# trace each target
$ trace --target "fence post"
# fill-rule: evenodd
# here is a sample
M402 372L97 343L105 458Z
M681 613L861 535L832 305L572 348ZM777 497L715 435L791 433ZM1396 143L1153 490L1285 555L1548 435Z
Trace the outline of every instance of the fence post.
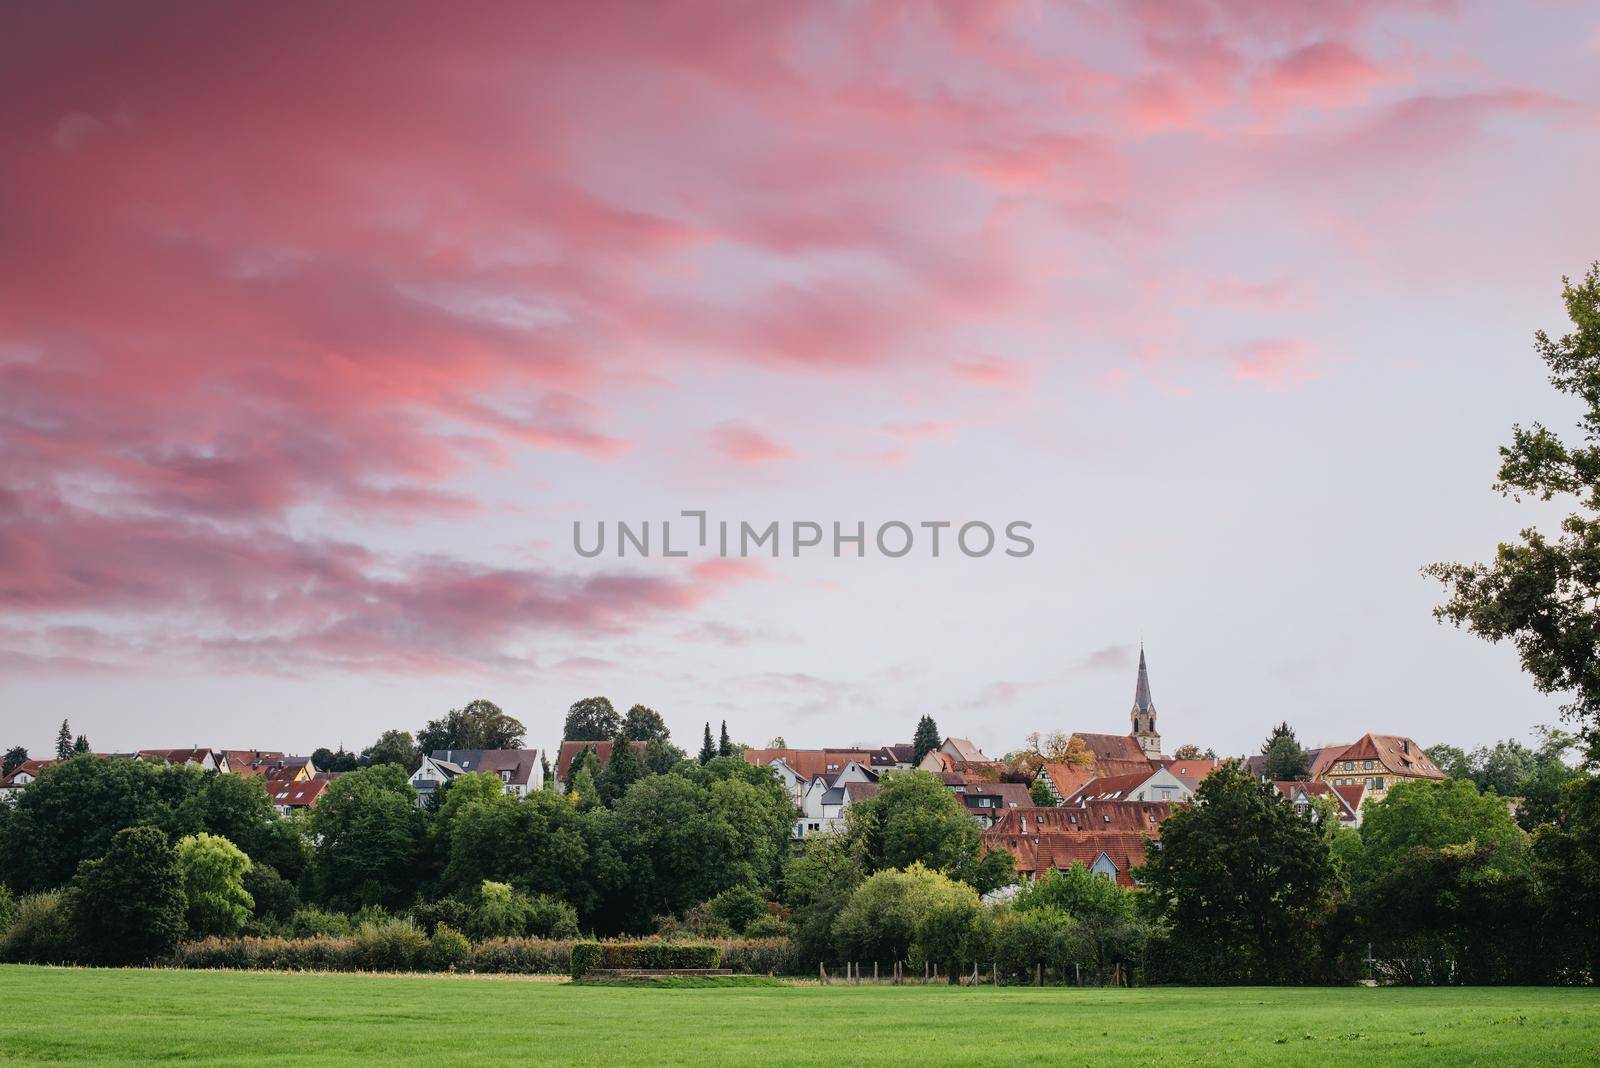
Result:
M875 959L874 966L874 978L875 984L879 979L879 963Z
M828 985L828 979L824 964L819 961L819 982L823 985Z
M1036 963L1035 987L1042 987L1042 963Z

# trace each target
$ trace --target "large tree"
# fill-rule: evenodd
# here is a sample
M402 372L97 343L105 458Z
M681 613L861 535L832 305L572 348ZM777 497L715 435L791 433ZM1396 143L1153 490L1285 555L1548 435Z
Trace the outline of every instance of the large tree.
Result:
M1285 982L1305 978L1308 963L1316 958L1316 928L1329 909L1336 879L1329 847L1311 817L1299 814L1270 783L1256 781L1236 763L1228 762L1201 782L1194 805L1178 809L1162 824L1160 847L1149 850L1146 864L1138 874L1154 912L1171 927L1171 940L1193 960L1201 960L1209 981Z
M717 750L709 726L709 722L706 722L704 727L703 742L698 755L698 760L701 765L705 765L717 756Z
M588 914L596 904L592 859L594 832L592 814L578 809L567 797L546 792L535 792L522 799L503 794L481 797L462 809L452 822L444 886L466 892L489 880L511 884L528 893L557 895Z
M252 866L250 859L233 843L221 836L201 833L184 837L177 845L177 862L187 906L186 913L189 934L198 936L230 937L237 934L251 915L255 902L244 886L244 878Z
M632 784L642 778L645 773L628 739L620 733L613 741L610 757L596 784L603 801L610 804L623 796Z
M912 740L914 752L912 766L917 767L928 753L938 748L942 742L938 727L932 717L926 714L921 716L915 729Z
M518 749L522 747L526 731L522 723L504 712L497 704L484 699L475 699L460 709L451 710L441 719L431 720L416 735L417 750L424 753L440 750L481 749Z
M1297 739L1293 730L1286 722L1282 722L1272 730L1262 747L1263 771L1268 779L1278 781L1302 780L1309 777L1309 764L1308 755Z
M185 901L176 853L163 832L153 826L127 827L113 835L103 856L80 864L70 886L71 911L81 959L85 962L112 965L144 964L161 959L172 951L185 930Z
M913 770L885 775L875 795L856 802L847 810L848 834L859 844L863 860L871 871L903 867L917 862L974 886L982 893L1015 881L1014 857L1004 851L984 852L981 828L953 792L931 773Z
M55 754L55 758L62 761L69 760L75 755L73 746L74 740L68 720L64 719L58 731Z
M664 742L670 740L670 731L660 713L642 704L635 704L628 711L622 720L622 734L631 740L650 742L658 740Z
M1436 563L1423 570L1443 584L1448 597L1434 612L1437 618L1465 627L1490 641L1511 640L1538 690L1568 695L1566 710L1579 722L1591 759L1600 759L1600 263L1595 263L1577 284L1564 277L1562 296L1574 330L1557 339L1537 331L1534 344L1555 389L1582 402L1576 443L1539 423L1513 426L1511 443L1501 447L1496 491L1513 499L1560 500L1569 510L1554 538L1533 525L1522 530L1514 541L1501 542L1491 563Z
M347 773L331 783L310 813L310 830L317 844L311 867L312 884L320 901L351 910L373 903L393 907L409 902L420 876L418 860L423 842L424 816L405 770L393 765L380 765Z
M414 770L420 759L415 741L410 732L401 730L387 730L380 734L374 743L361 753L360 761L365 766L369 766L388 763L395 764Z
M579 699L570 706L565 718L562 739L566 741L602 741L613 737L621 730L622 722L609 699L603 696L596 696Z
M1469 780L1448 779L1440 781L1416 780L1398 783L1380 800L1363 805L1361 833L1363 860L1369 871L1376 873L1394 868L1405 854L1417 848L1437 849L1470 843L1497 847L1500 859L1508 861L1521 855L1524 838L1502 798L1481 794Z
M8 776L18 767L30 759L29 752L25 747L15 746L5 752L3 762L0 766L0 775Z

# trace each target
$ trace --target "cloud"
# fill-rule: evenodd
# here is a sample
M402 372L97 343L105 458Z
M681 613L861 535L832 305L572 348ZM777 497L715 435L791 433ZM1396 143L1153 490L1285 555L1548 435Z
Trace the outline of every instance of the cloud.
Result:
M1080 669L1100 671L1123 671L1132 668L1136 662L1137 648L1131 645L1110 645L1095 650L1087 654L1079 663Z
M733 462L743 465L758 465L792 459L794 453L761 431L738 422L727 422L711 430L709 436L712 449Z
M1310 346L1302 339L1263 339L1246 343L1236 347L1233 353L1230 371L1235 380L1257 384L1270 389L1277 389L1318 378L1318 372L1309 365Z

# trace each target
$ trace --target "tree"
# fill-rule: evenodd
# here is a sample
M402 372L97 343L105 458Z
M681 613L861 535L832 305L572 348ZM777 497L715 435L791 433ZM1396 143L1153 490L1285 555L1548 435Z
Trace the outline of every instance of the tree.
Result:
M662 774L668 772L687 756L683 750L663 739L655 739L646 743L641 760L642 767L649 774Z
M73 756L90 753L90 744L85 735L80 734L76 736L73 745Z
M1361 831L1363 857L1369 872L1382 872L1396 867L1405 854L1416 848L1434 849L1471 843L1498 847L1497 859L1507 861L1522 856L1523 836L1503 800L1493 795L1481 795L1470 780L1450 779L1434 781L1415 780L1398 783L1380 800L1364 804Z
M235 936L250 917L255 905L254 898L244 889L244 878L253 865L244 852L224 837L201 833L184 837L177 845L177 864L187 905L186 916L188 931L193 935L227 937Z
M1557 804L1555 818L1535 831L1530 849L1534 869L1546 899L1546 917L1551 928L1563 934L1558 946L1567 968L1572 976L1600 976L1600 779L1586 778L1565 785Z
M1074 735L1069 738L1062 761L1071 766L1083 768L1091 768L1095 762L1094 754L1080 736Z
M766 748L773 748L778 749L789 748L784 736L780 735L769 739L766 744Z
M938 905L977 906L978 896L973 889L919 863L902 870L884 870L871 875L856 888L834 921L836 950L846 960L890 963L908 958L919 928Z
M497 704L484 699L475 699L461 709L450 710L443 718L429 721L416 735L416 749L427 754L437 750L486 749L517 749L522 747L526 731L522 723L504 712Z
M1029 789L1029 794L1035 805L1042 807L1054 807L1057 803L1055 797L1044 777L1040 776L1035 778Z
M1473 769L1467 754L1462 748L1445 743L1438 743L1424 750L1436 766L1450 778L1473 778Z
M791 910L790 935L798 952L807 960L820 960L831 955L834 919L868 873L858 842L843 835L820 835L805 838L799 852L787 863L783 878L784 900Z
M418 859L424 834L424 816L405 769L392 765L381 765L349 772L331 783L310 813L310 830L317 844L310 870L311 882L321 902L352 911L365 905L399 906L408 902L418 881Z
M1070 916L1077 922L1078 932L1092 951L1090 962L1104 981L1113 965L1137 961L1149 936L1149 927L1137 917L1135 893L1091 871L1080 862L1063 872L1051 870L1032 882L1024 885L1012 902L1016 910L1056 909Z
M1269 780L1278 781L1303 780L1309 778L1309 766L1308 755L1297 739L1293 730L1286 722L1281 722L1271 733L1262 748L1264 774Z
M185 901L176 855L165 834L155 827L139 826L117 831L102 858L81 862L70 886L71 914L83 961L108 965L146 964L171 954L184 930Z
M603 800L608 804L623 796L631 785L643 777L644 771L628 739L620 733L613 741L610 757L596 784Z
M707 721L705 725L703 743L698 758L700 764L704 766L717 756L717 751Z
M415 742L410 732L401 730L387 730L382 733L374 743L361 753L360 761L363 766L369 766L383 764L394 764L406 767L408 771L414 771L419 761L419 756Z
M717 756L724 757L732 756L734 752L734 748L731 742L727 729L726 720L721 721L720 737L717 750Z
M931 716L925 714L920 717L913 735L913 753L912 768L918 767L929 752L939 748L942 741L937 725Z
M64 761L69 760L75 755L73 749L73 738L68 721L64 719L58 732L55 755L57 760Z
M1171 928L1171 941L1204 965L1196 977L1212 981L1286 982L1303 977L1307 964L1317 958L1317 926L1329 910L1336 877L1328 846L1311 818L1299 815L1271 784L1257 781L1231 760L1203 780L1196 794L1196 804L1176 810L1161 827L1160 849L1151 849L1139 875L1152 911Z
M28 750L21 746L15 746L5 752L3 762L0 766L0 775L9 776L18 767L30 759Z
M314 765L319 771L330 772L344 772L356 770L360 765L359 756L345 750L342 745L336 750L330 750L324 747L319 747L313 752L312 759Z
M622 723L610 701L602 696L579 699L570 706L566 716L562 737L564 741L602 741L613 737L621 731Z
M1194 760L1202 758L1202 753L1199 747L1193 744L1186 744L1178 747L1173 754L1175 760Z
M662 716L654 710L642 704L634 704L628 711L623 720L621 733L630 740L649 742L658 740L664 742L670 740L670 732Z
M590 760L574 763L574 770L569 771L567 787L567 795L581 810L588 811L600 806L603 800L599 790L596 772L597 761L592 750L584 750Z
M916 862L972 885L982 893L1015 881L1014 857L1002 850L984 852L981 828L950 789L930 773L915 770L884 775L876 795L858 801L847 810L848 833L858 844L869 871L908 867Z
M1569 694L1565 710L1577 720L1591 759L1600 757L1600 263L1593 264L1579 284L1563 278L1562 297L1575 330L1556 340L1539 330L1533 346L1548 368L1551 386L1582 401L1581 444L1570 444L1540 423L1513 426L1511 443L1500 448L1501 463L1494 489L1520 503L1526 496L1546 502L1559 498L1571 509L1554 540L1534 526L1521 530L1516 541L1501 542L1492 563L1434 563L1423 570L1445 587L1446 600L1433 611L1436 618L1466 628L1492 643L1508 639L1516 646L1523 667L1541 692Z
M594 816L577 808L564 796L536 791L522 799L502 794L464 807L453 824L443 882L446 887L468 892L487 880L509 884L531 894L549 894L570 902L582 912L592 912L596 903L593 868Z

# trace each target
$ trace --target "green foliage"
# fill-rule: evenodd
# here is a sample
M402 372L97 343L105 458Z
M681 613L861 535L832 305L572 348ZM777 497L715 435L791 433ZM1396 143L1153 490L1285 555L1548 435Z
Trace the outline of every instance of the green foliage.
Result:
M565 719L562 741L600 741L615 737L622 728L622 721L609 700L602 696L579 699L570 706Z
M416 735L416 750L420 753L430 753L437 750L485 749L522 749L526 729L521 722L505 713L499 706L487 700L477 698L461 709L450 710L443 718L429 721Z
M486 880L511 884L530 894L551 894L570 902L582 913L597 905L592 865L593 815L576 808L565 796L536 791L523 799L502 795L467 807L458 816L450 839L443 886L470 893Z
M1080 923L1065 911L1052 907L1042 907L1024 911L1012 910L1003 912L998 916L994 931L992 953L995 965L1013 981L1032 979L1036 966L1060 978L1074 975L1073 966L1089 959Z
M957 798L935 775L919 771L885 773L875 796L854 803L848 810L849 835L860 844L861 854L870 870L902 869L919 863L986 892L1015 881L1014 859L1005 851L983 852L982 829Z
M153 827L136 827L117 831L103 857L82 862L69 887L72 922L81 960L92 963L117 965L146 963L168 956L184 932L185 900L177 854L162 831Z
M185 837L176 845L177 863L184 895L187 903L186 918L189 934L196 936L212 935L226 937L237 933L251 916L255 903L244 887L244 877L251 867L251 861L238 847L223 837L202 833Z
M641 757L641 763L646 772L653 774L665 774L686 759L685 751L663 739L654 739L647 742Z
M1262 747L1263 769L1268 779L1276 781L1304 780L1309 777L1309 762L1308 755L1297 739L1293 730L1285 721L1275 727Z
M832 956L834 919L868 873L857 842L844 836L824 835L805 839L800 853L790 860L784 873L784 899L791 909L790 933L801 955L814 962Z
M59 761L70 760L74 755L73 738L68 721L64 719L58 732L56 746L55 759Z
M755 920L767 913L767 895L760 890L749 886L736 886L723 891L709 901L709 913L734 932L741 933Z
M628 711L622 721L621 732L627 739L647 742L656 741L667 742L670 738L670 731L660 713L642 704L635 704Z
M1516 646L1523 666L1541 692L1570 694L1567 710L1579 720L1591 758L1600 757L1600 263L1595 263L1577 284L1564 277L1562 296L1575 331L1555 340L1540 330L1535 336L1535 350L1548 367L1551 386L1582 401L1581 444L1569 444L1541 423L1513 426L1511 444L1500 449L1501 463L1495 489L1519 501L1528 496L1546 502L1558 497L1575 510L1563 519L1555 539L1533 526L1520 532L1518 541L1501 541L1491 564L1436 563L1423 570L1443 584L1448 599L1434 611L1436 618L1467 628L1489 641L1509 640Z
M994 927L990 912L983 908L976 894L962 884L952 884L958 891L938 897L922 913L915 924L913 946L915 955L940 967L952 983L976 962L992 958Z
M1336 876L1328 845L1311 818L1299 815L1270 783L1257 782L1235 762L1228 762L1201 782L1194 805L1181 808L1164 821L1159 848L1149 849L1146 866L1137 872L1153 914L1170 925L1173 940L1206 966L1198 981L1286 982L1301 978L1308 963L1316 959L1316 928L1330 908Z
M627 738L619 733L613 740L610 757L596 784L603 801L609 805L625 794L629 786L640 779L644 773L637 756Z
M0 942L0 960L15 963L54 964L69 963L77 958L77 946L71 919L71 910L65 894L57 891L25 895L17 902L15 915Z
M704 727L703 743L698 756L698 761L701 765L705 765L718 755L717 749L713 740L708 721Z
M345 937L351 933L352 927L348 916L342 913L307 907L295 910L288 923L288 930L292 937L303 939L321 937Z
M505 796L505 785L496 774L489 772L471 772L460 775L444 784L435 792L439 800L431 827L431 834L448 852L448 844L460 814L471 805L487 802L492 803Z
M1048 871L1038 879L1024 885L1012 902L1012 907L1019 913L1041 908L1058 910L1072 917L1082 944L1088 951L1084 963L1095 969L1103 981L1112 966L1119 963L1130 964L1141 957L1151 929L1137 914L1135 893L1077 863L1064 872Z
M382 733L372 745L361 753L360 762L364 765L395 764L405 767L409 772L415 770L420 755L411 732L400 730L387 730Z
M891 962L906 959L916 938L918 926L936 905L978 901L974 889L920 864L913 864L905 870L884 870L869 876L853 893L834 921L834 943L839 959Z
M454 971L468 966L472 960L473 946L464 934L445 924L440 924L430 937L422 964L429 971Z
M422 965L430 943L428 937L407 919L389 919L384 921L363 923L356 930L353 937L354 951L362 969L377 971L412 971Z
M25 747L15 746L6 751L0 765L0 777L10 776L14 770L30 759L29 752Z
M405 769L392 765L381 765L347 773L329 785L310 815L310 829L318 844L309 872L319 900L350 910L367 904L400 905L411 899L418 881L418 862L424 831L424 817Z
M928 753L939 748L942 743L942 739L935 721L929 715L921 715L913 736L914 753L912 763L913 768L917 767Z
M1499 863L1519 863L1525 836L1516 825L1504 801L1494 795L1482 796L1469 780L1449 779L1440 781L1416 780L1398 783L1381 800L1364 804L1361 834L1364 867L1357 877L1394 868L1405 854L1415 848L1439 849L1448 846L1472 843L1497 847L1496 858Z
M1056 799L1044 777L1035 778L1029 789L1030 797L1035 805L1042 807L1052 807L1057 804Z
M0 938L3 938L16 918L17 912L17 905L14 895L4 884L0 884Z
M284 879L270 864L252 864L243 877L242 885L253 901L254 914L257 919L280 923L289 921L299 906L299 897L295 884Z
M721 723L718 747L717 750L717 756L722 757L727 757L735 755L734 748L729 736L725 719Z
M572 946L570 958L570 973L575 980L595 969L715 969L721 966L721 951L716 945L657 941L633 942L578 942Z

